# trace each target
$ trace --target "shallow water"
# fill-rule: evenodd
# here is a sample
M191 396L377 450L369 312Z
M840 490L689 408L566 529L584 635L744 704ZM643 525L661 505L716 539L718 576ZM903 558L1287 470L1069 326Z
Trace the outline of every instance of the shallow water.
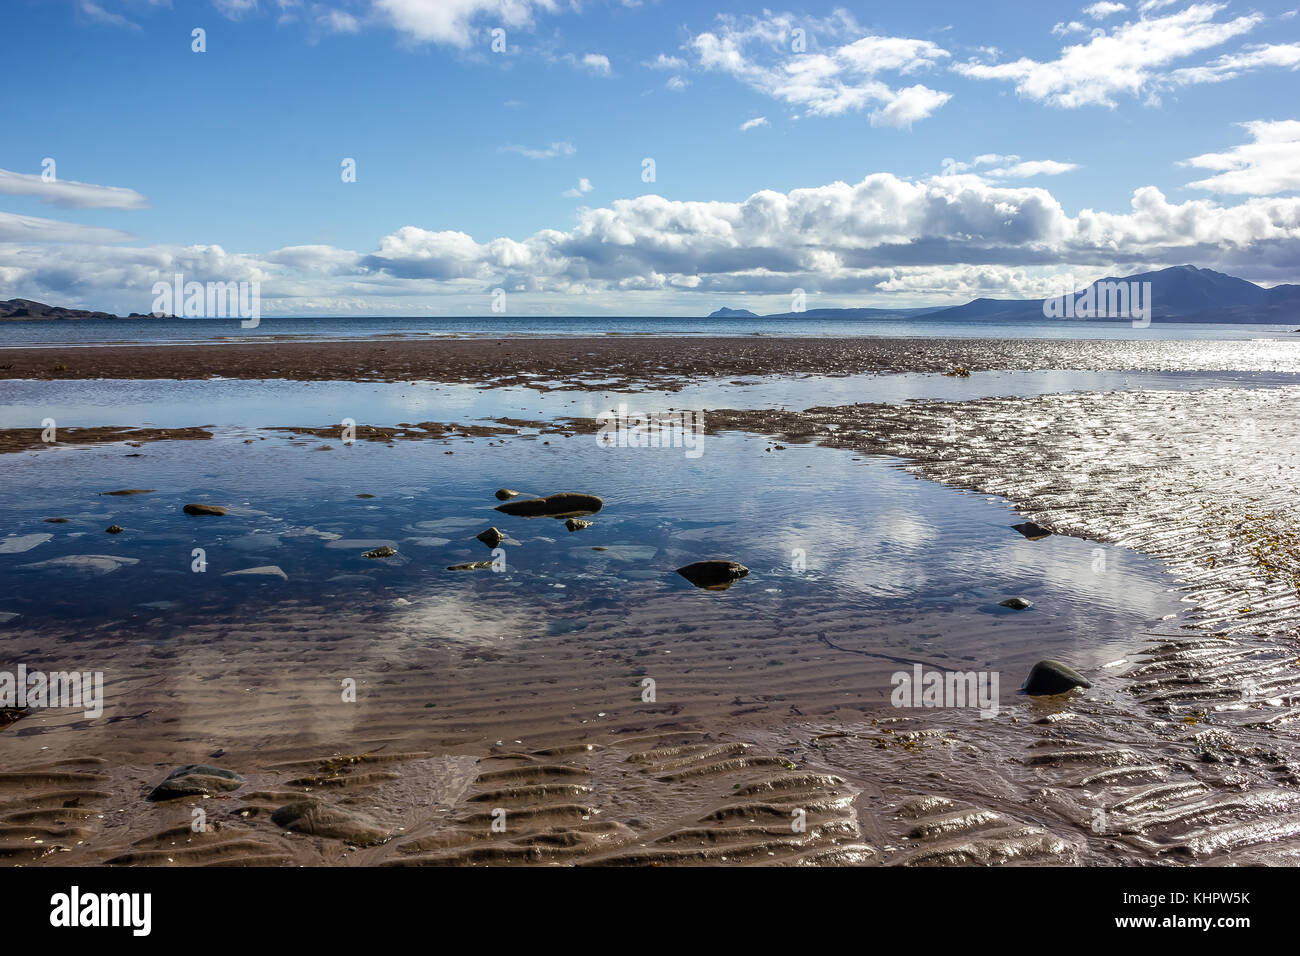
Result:
M1032 658L1056 654L1090 666L1114 657L1175 604L1161 569L1137 555L1106 547L1105 574L1095 571L1098 546L1068 537L1029 542L1009 527L1019 519L1007 504L916 480L887 461L813 446L766 452L769 443L749 435L710 436L701 458L688 460L680 450L601 448L590 435L543 443L522 438L490 446L484 441L328 444L272 438L249 445L225 432L210 442L157 442L127 460L119 447L59 449L7 459L0 519L0 611L22 615L6 627L37 628L80 621L88 628L146 641L177 640L196 621L243 621L277 607L376 611L384 628L401 629L409 607L436 598L454 635L457 606L499 616L500 626L488 635L503 647L583 629L592 614L604 610L690 625L694 607L711 613L725 606L736 627L752 627L755 653L809 608L842 620L845 636L877 655L1006 670L1002 692L1011 695ZM590 529L570 534L559 520L513 518L494 511L493 490L502 485L538 495L566 489L599 492L607 502ZM741 560L752 573L725 593L698 591L673 572L676 567L711 556ZM449 572L447 565L492 558L474 535L493 523L506 533L505 571ZM138 560L108 573L26 565L85 553ZM180 509L190 500L230 506L226 517L188 518ZM289 577L222 577L226 571L276 565ZM1012 594L1028 597L1036 607L1018 614L995 606ZM395 559L366 559L361 553L386 543L399 549ZM117 488L153 488L153 493L124 497L99 496ZM207 570L193 571L195 548L203 549ZM103 532L113 522L127 529L116 536Z
M751 408L803 408L859 402L894 403L915 399L968 400L990 397L1026 397L1063 392L1153 389L1181 391L1226 386L1267 387L1300 384L1300 372L1093 372L1046 370L973 372L966 378L923 373L894 373L776 379L758 377L699 381L675 392L647 390L631 392L601 390L540 392L529 387L485 388L464 384L215 380L6 380L0 381L0 428L38 427L44 418L75 427L104 425L174 427L200 425L259 427L268 425L325 426L351 418L359 424L384 425L431 420L464 423L508 417L549 420L555 417L595 418L624 404L631 414L657 413L668 409Z

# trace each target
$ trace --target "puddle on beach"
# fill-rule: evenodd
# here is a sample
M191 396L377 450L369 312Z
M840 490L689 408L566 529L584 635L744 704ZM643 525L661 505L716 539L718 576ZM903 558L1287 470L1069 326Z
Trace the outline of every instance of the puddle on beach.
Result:
M0 612L21 615L2 627L83 629L87 639L185 643L188 626L227 621L234 627L273 609L361 612L379 634L398 635L412 622L436 625L439 643L454 643L466 620L475 619L474 638L508 654L512 646L585 630L601 641L613 611L620 639L652 634L659 650L706 638L709 624L694 615L726 612L728 638L748 632L755 656L774 635L814 647L829 626L851 651L877 656L893 672L901 660L1003 671L1002 695L1009 698L1033 660L1058 655L1090 668L1122 655L1140 632L1177 606L1162 569L1140 555L1063 536L1030 542L1010 528L1020 520L1007 503L918 480L884 459L806 445L768 452L771 443L750 435L705 436L700 457L689 460L680 449L601 448L592 436L532 440L371 443L270 438L250 444L224 432L209 442L156 442L128 460L120 447L69 448L6 458L6 485L24 490L0 504ZM515 518L494 511L501 486L541 495L563 490L598 493L606 502L587 530L570 533L561 520ZM736 559L752 571L725 593L696 590L673 569L706 557ZM448 572L447 566L493 557L474 536L493 524L505 533L505 571ZM231 508L224 517L187 517L181 508L192 500ZM1015 595L1035 604L1021 613L996 606ZM394 558L370 559L362 553L387 544L398 549ZM226 572L269 566L284 572L225 577ZM124 488L156 489L150 493L116 497L97 494ZM206 571L194 572L196 547L204 550ZM814 613L822 620L801 633L799 621Z

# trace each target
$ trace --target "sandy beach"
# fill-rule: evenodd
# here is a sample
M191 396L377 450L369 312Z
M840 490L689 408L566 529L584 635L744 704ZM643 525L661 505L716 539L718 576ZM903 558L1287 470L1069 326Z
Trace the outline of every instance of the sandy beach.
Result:
M64 431L61 445L10 456L16 483L73 475L82 494L11 517L9 565L34 565L65 534L99 534L110 519L127 527L101 550L118 562L103 576L13 570L52 597L78 587L84 614L66 619L27 604L6 627L8 657L105 673L105 716L35 708L2 730L10 760L0 779L0 852L13 864L205 865L290 864L1105 864L1294 862L1300 848L1295 725L1300 684L1294 649L1300 566L1294 534L1295 387L1173 391L1137 390L954 402L706 410L709 449L696 466L662 449L626 449L625 467L596 446L592 418L361 424L351 446L328 419L150 431ZM644 339L425 343L407 353L379 343L93 350L105 377L430 377L455 383L494 373L507 382L675 389L699 375L793 376L809 370L1015 368L1050 355L1063 367L1295 369L1287 351L1241 343L937 342ZM991 670L1003 675L1000 712L891 706L891 675L914 666ZM539 494L569 489L606 496L592 527L575 534L549 519L509 518L491 510L499 485ZM922 571L817 555L849 525L843 542L878 538L877 559L920 570L930 554L973 546L958 593L926 593ZM145 798L175 767L209 763L242 776L238 788L153 803ZM1093 683L1070 697L1027 698L1013 693L1037 658L1069 657ZM692 555L745 562L751 574L724 592L690 589L672 571ZM185 571L196 543L224 567L282 565L235 594ZM491 522L504 530L511 574L446 572L451 563L490 555L471 535ZM903 478L920 496L909 513L874 512L856 529L851 497L876 484L881 502L899 502ZM1030 616L1003 615L995 601L1051 568ZM12 377L51 362L76 378L80 349L49 356L14 355ZM652 462L701 502L660 490L649 514L644 468ZM433 464L456 471L460 498L419 519L453 480L415 477ZM316 489L292 516L278 476L293 470ZM233 508L225 518L184 519L179 504L198 498ZM176 567L136 597L132 577L167 554ZM305 800L324 802L297 830L278 811ZM808 549L811 578L786 567L791 540ZM1011 529L1018 519L1038 522L1052 535L1032 541ZM388 540L397 554L376 563L359 554ZM4 449L31 449L34 435L13 429ZM942 589L956 571L931 572Z

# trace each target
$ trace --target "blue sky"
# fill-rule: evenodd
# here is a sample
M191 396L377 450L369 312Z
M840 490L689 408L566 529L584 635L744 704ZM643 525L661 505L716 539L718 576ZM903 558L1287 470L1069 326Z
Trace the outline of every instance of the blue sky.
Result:
M504 288L510 314L704 314L721 305L784 312L796 287L808 291L810 306L911 305L1053 292L1061 280L1193 262L1270 284L1300 279L1300 22L1293 5L1177 2L812 4L790 7L640 0L8 0L1 15L8 50L58 52L57 65L11 72L0 95L0 294L123 312L149 310L152 284L180 272L197 281L258 280L265 314L481 314ZM340 176L344 158L356 160L356 182ZM205 52L193 52L193 29L204 30ZM505 52L493 49L494 29L504 30Z

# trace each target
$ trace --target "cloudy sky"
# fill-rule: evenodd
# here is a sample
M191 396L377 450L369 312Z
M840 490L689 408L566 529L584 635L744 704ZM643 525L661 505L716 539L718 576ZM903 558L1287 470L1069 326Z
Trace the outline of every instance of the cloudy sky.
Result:
M504 289L510 315L705 314L722 305L783 312L799 288L811 307L905 306L1057 293L1063 274L1086 279L1190 262L1270 284L1300 281L1300 20L1292 3L1078 2L935 2L774 7L700 0L4 0L5 47L24 64L0 88L0 295L127 313L150 311L155 281L260 281L264 315L466 315L490 313L495 289Z

